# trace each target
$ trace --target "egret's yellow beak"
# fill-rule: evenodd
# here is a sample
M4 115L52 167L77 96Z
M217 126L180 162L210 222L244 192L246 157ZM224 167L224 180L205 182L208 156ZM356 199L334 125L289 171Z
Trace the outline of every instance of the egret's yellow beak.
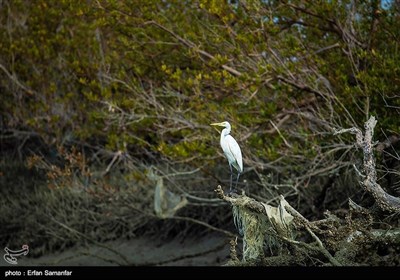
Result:
M225 126L221 123L213 123L209 125L216 126Z

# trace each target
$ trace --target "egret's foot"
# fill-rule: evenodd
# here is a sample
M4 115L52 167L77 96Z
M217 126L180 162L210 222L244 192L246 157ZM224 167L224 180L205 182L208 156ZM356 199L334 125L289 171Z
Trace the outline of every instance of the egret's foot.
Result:
M229 189L229 191L227 193L228 196L232 194L232 193L239 194L237 192L238 190L234 188L233 189Z

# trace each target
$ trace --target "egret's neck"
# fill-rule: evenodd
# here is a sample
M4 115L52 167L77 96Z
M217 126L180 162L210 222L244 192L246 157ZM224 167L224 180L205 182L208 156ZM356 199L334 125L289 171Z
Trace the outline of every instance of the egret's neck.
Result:
M224 128L222 131L221 136L225 136L229 135L231 130L230 127L226 127L228 128Z

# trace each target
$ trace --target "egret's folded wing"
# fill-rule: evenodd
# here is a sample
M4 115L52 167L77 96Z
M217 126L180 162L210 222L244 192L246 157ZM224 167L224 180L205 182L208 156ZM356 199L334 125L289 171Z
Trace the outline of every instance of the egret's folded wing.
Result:
M240 169L240 172L243 172L243 168L242 155L241 150L238 144L234 138L230 135L229 135L225 138L228 145L229 149L233 155L236 161L236 162Z

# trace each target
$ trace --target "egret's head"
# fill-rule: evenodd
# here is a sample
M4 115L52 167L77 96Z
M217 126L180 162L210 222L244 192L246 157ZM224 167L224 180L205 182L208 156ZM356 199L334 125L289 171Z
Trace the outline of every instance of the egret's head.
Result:
M231 127L229 123L230 122L225 121L223 122L217 123L213 123L209 125L216 126L220 126L222 127L229 128Z

